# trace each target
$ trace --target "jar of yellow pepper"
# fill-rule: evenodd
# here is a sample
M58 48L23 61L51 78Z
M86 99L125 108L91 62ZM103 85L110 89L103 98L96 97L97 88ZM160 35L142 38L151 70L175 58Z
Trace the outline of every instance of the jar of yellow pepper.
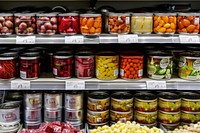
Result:
M118 78L119 68L118 70L119 60L119 55L118 57L117 53L109 51L104 51L106 52L99 52L96 56L96 78L104 80L109 80L116 79Z

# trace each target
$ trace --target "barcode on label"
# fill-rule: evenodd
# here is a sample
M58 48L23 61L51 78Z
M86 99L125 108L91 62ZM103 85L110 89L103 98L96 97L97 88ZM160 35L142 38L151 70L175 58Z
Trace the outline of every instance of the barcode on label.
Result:
M143 76L143 69L142 69L138 71L138 76Z
M20 71L20 76L22 79L26 79L27 75L26 77L26 72L22 71Z

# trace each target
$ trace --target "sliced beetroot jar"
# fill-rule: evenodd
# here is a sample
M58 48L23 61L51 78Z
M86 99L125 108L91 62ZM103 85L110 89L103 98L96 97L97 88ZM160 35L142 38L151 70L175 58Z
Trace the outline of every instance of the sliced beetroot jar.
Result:
M58 20L59 26L59 32L60 34L69 35L73 35L78 33L79 31L79 15L76 13L66 13L62 14L59 14Z
M40 57L38 53L30 52L29 52L22 54L20 57L20 78L25 79L35 79L39 77L40 69Z
M65 51L58 51L60 52L56 52L53 57L54 62L53 69L53 74L55 78L65 79L67 78L71 78L73 71L72 66L73 68L73 57L71 52Z
M94 77L94 56L92 52L88 51L81 51L77 53L75 57L75 61L76 73L76 77L79 78L90 78Z

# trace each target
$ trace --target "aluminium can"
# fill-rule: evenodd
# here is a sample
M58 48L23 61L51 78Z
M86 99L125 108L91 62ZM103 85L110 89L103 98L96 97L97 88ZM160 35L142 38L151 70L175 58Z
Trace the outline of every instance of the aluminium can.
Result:
M50 109L55 109L62 108L62 93L59 93L55 91L50 92L52 93L45 93L44 96L44 101L45 99L44 104L45 108Z
M73 109L78 110L83 108L83 92L81 91L72 91L69 93L65 93L65 109Z
M44 109L44 121L46 122L61 121L62 119L62 109L58 109L54 110Z
M83 122L83 110L82 109L80 110L71 110L65 109L65 121L67 121L71 122L75 124L75 123L79 123Z
M41 123L41 121L31 122L25 121L24 124L25 129L38 129L40 127Z
M42 116L41 113L41 109L25 109L24 112L25 113L24 120L27 121L40 121L40 123L42 119L41 116Z
M33 92L29 92L24 95L24 101L26 110L27 109L37 109L42 107L42 93L40 93L36 91L31 91Z

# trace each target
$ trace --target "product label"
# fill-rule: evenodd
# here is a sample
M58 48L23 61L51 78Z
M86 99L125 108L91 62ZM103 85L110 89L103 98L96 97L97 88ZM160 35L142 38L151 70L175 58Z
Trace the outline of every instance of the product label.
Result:
M199 24L199 18L197 16L194 21L194 24L197 25Z
M41 97L30 97L32 98L27 98L28 102L28 105L27 106L31 108L36 108L41 107Z
M200 70L200 60L198 59L193 62L193 66L195 70Z
M26 72L22 71L20 71L20 76L22 79L26 79L27 77Z
M114 76L118 76L118 69L116 70L114 70Z
M19 108L14 108L16 109L9 109L6 111L1 111L0 114L0 121L3 122L7 123L10 122L19 122L20 121L19 118L20 120L19 115Z
M124 76L124 70L122 69L120 69L120 76Z
M26 119L26 121L40 121L41 119L41 110L40 109L38 110L31 110L33 111L27 110L25 111Z
M83 106L83 98L82 94L73 95L69 94L66 96L66 100L65 107L69 109L81 109Z
M57 76L57 69L55 68L53 68L53 75Z
M57 94L55 95L51 94L53 95L47 94L45 96L45 107L50 108L61 108L62 102L62 96Z
M128 17L126 17L126 24L130 24L130 18Z
M142 69L138 71L138 76L143 76L143 69Z

